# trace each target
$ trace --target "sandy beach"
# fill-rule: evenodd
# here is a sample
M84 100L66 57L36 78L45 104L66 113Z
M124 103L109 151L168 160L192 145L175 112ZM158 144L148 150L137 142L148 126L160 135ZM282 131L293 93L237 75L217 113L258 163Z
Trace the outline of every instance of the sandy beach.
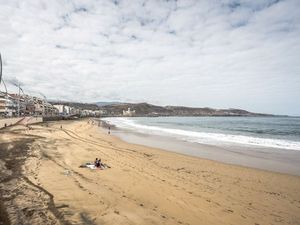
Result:
M235 165L276 172L299 176L300 176L300 150L290 150L282 149L266 148L255 146L256 147L227 145L211 145L182 141L175 138L150 134L145 134L124 129L114 128L111 133L126 142L162 149L186 155L225 163Z
M127 143L118 138L108 134L89 120L53 122L32 125L30 130L21 125L10 127L0 131L0 225L15 224L116 224L184 224L189 225L208 224L215 225L219 224L248 225L286 224L295 225L300 224L300 177L296 176L237 166L222 163L179 154L140 145ZM82 164L93 161L96 157L100 157L102 162L112 167L104 170L94 170L78 167Z

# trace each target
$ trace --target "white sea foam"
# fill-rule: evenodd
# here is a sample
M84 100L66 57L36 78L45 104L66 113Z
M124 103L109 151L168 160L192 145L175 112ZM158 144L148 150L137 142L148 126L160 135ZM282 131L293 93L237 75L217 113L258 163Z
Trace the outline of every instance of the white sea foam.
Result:
M254 146L263 147L267 147L284 149L295 150L300 150L300 142L292 141L288 140L274 139L254 137L241 135L236 135L217 133L212 133L191 131L179 129L174 129L155 126L151 126L139 124L132 120L127 118L105 118L103 120L120 128L131 130L138 132L150 134L161 135L171 137L190 142L205 144L234 144Z

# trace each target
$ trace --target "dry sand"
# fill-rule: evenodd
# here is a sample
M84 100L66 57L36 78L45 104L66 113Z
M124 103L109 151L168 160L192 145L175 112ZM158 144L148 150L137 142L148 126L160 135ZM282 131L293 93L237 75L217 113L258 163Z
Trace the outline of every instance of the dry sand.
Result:
M16 126L0 131L0 224L127 224L202 224L206 225L223 224L249 224L253 225L278 224L300 224L300 177L229 165L216 162L182 155L161 150L127 143L102 131L98 127L87 120L77 121L54 122L46 124L32 125L33 130L28 130L22 126ZM85 168L78 168L80 164L92 161L98 156L112 168L103 170L92 170ZM62 123L64 129L59 129Z

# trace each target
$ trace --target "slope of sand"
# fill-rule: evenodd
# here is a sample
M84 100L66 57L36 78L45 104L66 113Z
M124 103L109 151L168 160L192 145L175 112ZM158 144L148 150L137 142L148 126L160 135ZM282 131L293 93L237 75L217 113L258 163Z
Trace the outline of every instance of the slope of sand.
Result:
M249 224L253 225L278 224L300 224L300 177L281 174L234 166L187 156L142 146L126 143L117 138L107 134L87 120L79 121L56 122L47 124L33 125L31 130L18 126L0 132L0 165L1 169L0 188L1 193L0 220L10 219L13 224L169 224ZM83 163L93 161L97 156L112 168L103 170L92 170L78 167ZM17 162L20 167L14 166L13 162ZM63 129L59 129L62 123Z

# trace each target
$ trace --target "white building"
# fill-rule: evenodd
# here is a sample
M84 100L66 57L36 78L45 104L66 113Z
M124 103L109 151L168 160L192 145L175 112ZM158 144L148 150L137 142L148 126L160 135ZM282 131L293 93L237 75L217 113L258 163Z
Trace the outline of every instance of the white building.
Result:
M135 110L131 110L129 107L127 111L123 110L123 116L131 116L135 115Z
M81 112L81 110L77 108L65 105L60 104L57 104L53 105L58 111L59 114L64 115L69 115L80 114Z
M65 114L69 115L72 114L72 107L68 106L64 106L64 110Z
M5 116L11 116L15 114L16 112L16 107L17 107L11 99L7 96L5 95L7 94L0 93L0 115Z
M81 111L81 116L95 116L95 112L91 110L85 110L87 109Z
M64 105L53 105L58 111L59 114L64 114Z

